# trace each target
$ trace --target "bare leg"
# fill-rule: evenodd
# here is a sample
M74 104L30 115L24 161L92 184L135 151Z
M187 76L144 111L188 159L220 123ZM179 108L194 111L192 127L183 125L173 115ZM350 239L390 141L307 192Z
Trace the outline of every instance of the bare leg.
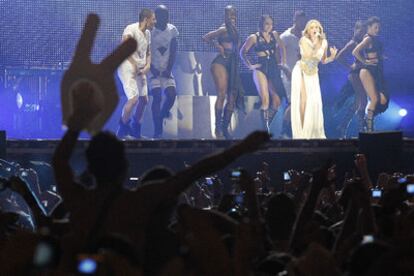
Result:
M378 94L375 87L375 83L373 78L371 74L368 70L364 69L361 69L360 74L360 78L363 86L370 100L368 104L368 109L375 110L376 107L378 103Z
M383 92L380 92L380 101L381 105L383 105L387 104L388 100L385 96Z
M214 80L217 91L217 99L215 105L215 128L216 126L215 132L216 138L223 138L222 123L222 117L224 102L226 98L228 86L228 74L226 69L223 65L219 64L213 63L211 67L211 70Z
M377 91L376 91L374 79L369 71L365 69L361 69L360 74L360 78L364 88L370 100L367 107L366 121L367 127L367 131L371 133L374 129L373 124L374 115L379 99Z
M153 99L152 106L152 112L154 127L154 138L161 138L163 131L163 119L169 116L171 107L173 106L175 101L176 93L175 87L167 87L164 92L166 96L165 100L161 109L162 95L162 88L157 88L152 90Z
M162 92L161 88L154 88L151 92L153 99L151 107L154 129L154 138L161 136L162 132L162 127L161 108L161 100L162 100L161 96L161 92Z
M359 131L364 131L366 125L364 117L365 117L365 109L367 105L367 94L364 88L360 78L359 74L354 73L350 73L348 78L351 83L353 88L355 92L355 112L357 116L358 121L358 125Z
M266 111L269 107L269 103L270 99L269 94L269 88L268 81L266 75L262 72L258 70L253 71L253 76L256 88L258 92L261 99L261 109Z
M141 96L138 98L138 102L137 104L135 113L134 118L134 122L133 127L134 135L136 138L140 138L141 136L141 126L142 120L146 105L147 105L148 101L148 96Z
M138 103L136 108L135 117L135 121L141 124L142 120L146 105L148 104L148 97L146 96L140 96L138 99Z
M266 75L262 72L258 70L254 70L253 75L254 81L259 95L261 99L261 109L260 107L261 117L264 129L270 133L270 126L269 107L270 101L269 88L269 84Z
M125 104L123 108L121 117L119 121L119 126L116 132L117 136L120 138L124 138L131 134L132 131L130 125L130 118L132 117L132 113L136 105L138 100L138 96L137 96L128 100Z
M307 95L305 86L303 76L301 78L300 101L300 111L301 125L302 129L304 125L305 113L306 111Z
M281 104L281 100L272 82L269 81L268 83L269 87L269 95L270 93L271 102L269 110L269 126L271 125L273 120L277 113Z
M286 107L283 118L282 133L282 138L292 137L291 136L291 125L290 120L291 122L291 116L290 111L291 113L291 108L290 104Z
M171 109L174 104L176 97L176 88L172 86L171 87L167 87L164 92L166 97L162 107L161 112L162 118L167 118Z
M270 81L269 84L269 91L271 99L271 108L275 110L278 110L281 104L281 100L278 94L277 93L276 89L272 83Z
M355 93L355 110L358 110L365 109L367 103L366 99L367 97L367 93L366 93L361 81L359 74L354 73L350 73L352 74L349 74L348 79L351 83L352 86Z
M128 100L125 104L122 111L122 122L124 123L128 123L132 115L134 108L138 101L138 96L137 96Z

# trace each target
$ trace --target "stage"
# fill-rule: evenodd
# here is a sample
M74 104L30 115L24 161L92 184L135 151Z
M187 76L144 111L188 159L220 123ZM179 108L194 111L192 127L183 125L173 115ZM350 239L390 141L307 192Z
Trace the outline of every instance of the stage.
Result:
M365 152L368 156L369 162L374 172L385 168L389 171L401 171L410 173L410 166L414 160L414 139L398 139L399 132L391 132L389 133L366 134L361 141L357 139L339 140L272 140L263 148L252 154L244 156L218 173L224 179L228 178L230 169L237 167L242 167L253 173L261 169L262 162L267 162L270 166L272 182L276 185L282 183L282 174L290 169L309 170L322 165L331 157L337 165L339 176L346 172L352 172L354 155L359 152ZM129 177L138 177L147 170L157 165L164 165L176 171L184 168L186 164L192 164L204 156L223 150L238 142L238 140L136 140L132 141L124 141L128 158L130 164ZM7 140L6 145L6 154L3 158L7 160L20 163L22 167L31 167L33 163L45 162L49 163L59 140ZM71 164L77 173L81 173L85 168L84 151L88 144L88 140L79 140Z

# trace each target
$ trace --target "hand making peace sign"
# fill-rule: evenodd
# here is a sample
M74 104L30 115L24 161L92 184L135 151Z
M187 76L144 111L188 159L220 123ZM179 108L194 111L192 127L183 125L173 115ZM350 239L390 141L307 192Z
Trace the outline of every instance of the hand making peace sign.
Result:
M74 128L79 131L86 129L90 134L94 134L100 131L115 109L119 100L115 84L114 73L118 66L129 56L136 50L137 44L135 40L131 38L124 42L100 63L93 64L90 57L100 20L97 14L89 14L86 21L83 31L77 45L71 65L64 75L61 84L61 96L63 124L70 128Z

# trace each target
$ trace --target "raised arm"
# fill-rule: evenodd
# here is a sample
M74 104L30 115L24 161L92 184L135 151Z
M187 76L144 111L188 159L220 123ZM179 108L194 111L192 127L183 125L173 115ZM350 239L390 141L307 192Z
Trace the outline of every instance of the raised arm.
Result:
M362 185L361 190L361 195L363 198L361 206L362 210L360 216L361 216L362 230L363 234L375 234L377 231L377 227L375 218L374 213L371 207L369 191L373 188L372 182L369 173L368 169L367 160L364 154L357 154L354 161L357 168L360 173Z
M363 154L356 154L354 162L356 167L361 176L362 181L364 186L367 190L369 190L374 187L373 186L368 169L368 166L366 156Z
M268 141L270 137L266 132L256 131L251 134L239 143L221 152L205 158L193 165L179 172L174 176L166 180L151 185L147 185L137 190L142 193L151 194L151 204L157 204L165 200L171 199L175 199L179 194L183 192L198 179L204 176L209 175L217 171L225 168L229 164L241 156L248 153L253 152L259 148L263 144Z
M72 109L70 111L63 109L64 121L68 127L68 130L59 144L53 155L53 166L57 185L64 199L69 197L73 188L73 172L69 164L69 161L72 154L81 130L87 129L92 121L99 117L101 107L94 100L94 94L99 90L105 96L104 100L109 101L111 98L111 103L106 105L107 109L111 111L114 110L113 103L117 104L118 97L110 97L116 93L114 74L117 67L129 56L133 53L137 46L136 41L132 39L128 39L121 44L116 50L109 55L99 64L92 64L90 57L99 23L99 17L94 14L89 14L70 66L63 76L61 84L61 92L62 102L68 101L72 101ZM95 126L91 131L98 131ZM64 117L68 114L67 118Z
M53 156L52 163L54 170L55 179L57 184L59 194L65 199L71 196L74 186L73 188L74 179L74 174L69 162L72 155L78 139L80 131L71 129L69 129L59 143L55 151Z
M216 30L210 32L206 34L202 37L203 41L204 41L217 49L222 54L224 54L224 50L223 46L218 43L217 38L223 35L227 32L225 26L221 27Z
M351 65L350 65L345 61L344 57L348 52L352 52L352 50L356 47L356 43L354 40L350 40L338 53L336 56L335 60L339 62L341 64L349 69L351 69Z
M245 193L245 207L247 207L248 211L248 217L250 221L255 222L260 222L260 221L262 217L260 210L259 203L257 197L256 189L254 181L251 176L247 173L247 171L242 170L240 179L239 183L241 188Z
M59 192L64 199L70 198L77 186L73 186L74 180L74 174L70 165L69 162L77 142L80 132L94 119L96 114L99 112L99 108L93 101L93 93L94 89L88 82L82 82L74 89L73 96L74 104L75 108L68 122L68 129L55 150L52 161L55 177Z
M316 55L316 51L315 49L316 47L312 41L306 37L302 37L299 42L300 49L300 53L303 59L304 58L312 58Z
M340 204L344 210L344 214L345 214L340 232L336 239L333 249L334 253L338 250L340 250L336 253L340 254L342 243L351 236L356 233L359 211L361 206L360 202L361 186L362 184L360 178L350 179L345 180L344 184L344 188L342 189L340 198L338 200L338 204Z
M313 179L308 197L307 197L295 222L290 241L290 251L296 251L300 246L301 242L301 238L303 237L305 229L307 224L310 220L312 216L316 206L320 192L326 186L328 182L327 177L327 169L325 168L317 171L313 174Z
M336 47L335 46L331 47L329 47L330 53L331 54L328 58L328 44L327 40L323 40L322 43L322 47L324 47L324 52L323 56L321 60L322 64L326 64L330 63L334 61L338 51Z

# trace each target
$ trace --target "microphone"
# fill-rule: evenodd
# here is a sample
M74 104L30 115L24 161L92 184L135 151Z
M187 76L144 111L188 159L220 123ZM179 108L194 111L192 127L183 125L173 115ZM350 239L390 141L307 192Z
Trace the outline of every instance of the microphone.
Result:
M320 32L316 32L315 30L314 35L317 36L319 39L321 37L321 33Z

